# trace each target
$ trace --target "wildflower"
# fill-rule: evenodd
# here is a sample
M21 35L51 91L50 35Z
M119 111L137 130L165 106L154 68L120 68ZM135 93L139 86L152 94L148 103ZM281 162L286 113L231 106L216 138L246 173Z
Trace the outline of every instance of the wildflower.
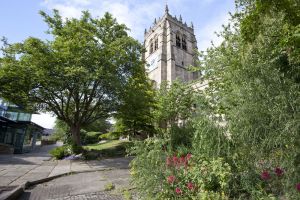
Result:
M284 172L283 169L282 169L278 167L276 167L274 171L278 177L282 176Z
M173 165L172 164L172 158L171 157L167 157L166 161L166 165L169 166Z
M176 188L175 190L176 194L180 195L178 194L182 194L182 190L180 188L176 187Z
M186 160L184 156L181 156L180 159L180 163L183 164L184 164Z
M296 188L300 193L300 183L298 183L296 184Z
M189 190L193 190L194 188L194 184L190 182L187 183L187 187Z
M186 160L190 160L190 159L192 156L191 152L190 154L189 152L186 156Z
M175 176L171 175L172 176L168 176L167 180L169 184L173 184L176 178Z
M178 158L175 156L173 156L173 162L175 166L178 162Z
M271 178L270 173L266 170L261 173L261 178L264 180L269 180Z

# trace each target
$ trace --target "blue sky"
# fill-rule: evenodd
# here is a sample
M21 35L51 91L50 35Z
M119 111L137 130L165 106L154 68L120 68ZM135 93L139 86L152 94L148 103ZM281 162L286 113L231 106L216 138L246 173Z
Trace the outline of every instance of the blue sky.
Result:
M39 14L39 9L51 14L52 9L58 9L63 17L80 17L82 10L89 10L94 17L100 17L107 11L113 14L119 22L124 23L131 29L130 35L142 42L143 38L144 29L151 26L155 18L163 16L166 0L43 0L2 0L0 6L0 37L6 36L10 43L22 41L30 36L46 39L51 38L45 33L47 26ZM174 16L182 15L183 20L189 24L193 22L199 50L204 50L209 47L212 40L218 45L222 40L216 36L213 32L221 30L221 25L228 22L229 17L228 12L234 12L234 0L168 0L169 9L169 13ZM45 127L50 128L53 126L54 118L47 115L33 116L33 121Z

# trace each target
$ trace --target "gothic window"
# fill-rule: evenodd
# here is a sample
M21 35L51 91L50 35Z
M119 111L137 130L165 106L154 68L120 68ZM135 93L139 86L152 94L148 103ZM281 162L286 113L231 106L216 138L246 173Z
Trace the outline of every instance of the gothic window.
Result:
M180 35L178 34L176 34L176 45L177 47L181 47L181 42Z
M151 38L150 43L150 50L149 51L151 55L153 52L153 42Z
M187 50L186 36L184 35L182 38L182 49Z
M158 48L158 38L156 38L155 41L154 50L157 50Z

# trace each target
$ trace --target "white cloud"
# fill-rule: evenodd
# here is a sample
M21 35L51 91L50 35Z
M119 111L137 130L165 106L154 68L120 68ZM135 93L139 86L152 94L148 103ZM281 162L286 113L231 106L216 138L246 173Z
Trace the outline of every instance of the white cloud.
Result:
M94 17L102 16L106 12L110 12L113 16L117 18L118 22L126 24L131 30L129 34L142 42L143 38L144 29L149 27L156 17L162 16L164 12L165 2L160 0L147 1L135 0L59 0L45 0L42 5L50 10L55 8L60 11L61 15L68 18L73 17L79 18L82 10L89 10ZM229 18L228 11L224 10L225 11L218 16L209 16L205 21L204 27L197 27L197 23L193 19L195 27L195 33L198 40L198 46L199 50L204 50L211 45L212 39L216 45L221 43L222 39L217 37L213 32L222 30L222 24L226 24ZM168 3L173 10L180 12L187 8L188 4L192 12L198 10L205 7L204 5L215 3L216 0L203 0L199 1L185 0L169 0Z
M109 0L87 0L83 1L79 0L47 0L42 3L42 7L43 6L50 10L55 9L59 10L61 15L65 18L68 17L68 18L72 17L79 18L82 10L89 10L94 17L101 16L106 12L110 12L113 16L117 18L118 22L126 24L131 30L130 35L142 41L143 34L145 29L149 23L149 21L153 21L155 17L162 15L164 8L162 3L156 1L145 3L138 0L117 0L113 1Z
M32 115L32 119L31 121L45 128L53 128L54 126L54 124L56 117L53 116L48 113L44 113L40 114L34 114Z

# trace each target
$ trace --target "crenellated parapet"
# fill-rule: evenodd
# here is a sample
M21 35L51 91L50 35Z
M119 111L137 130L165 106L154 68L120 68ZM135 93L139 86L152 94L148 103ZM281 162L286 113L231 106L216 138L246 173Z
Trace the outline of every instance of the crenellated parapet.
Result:
M171 22L175 24L177 25L175 26L181 27L186 30L189 30L189 32L194 33L194 27L192 21L189 26L185 21L184 23L181 15L180 15L178 20L177 17L178 16L172 16L169 12L168 6L166 4L165 12L163 16L158 18L157 20L155 17L153 24L147 29L145 29L144 36L145 38L153 32L160 26L162 27L164 25L165 21L169 20Z

